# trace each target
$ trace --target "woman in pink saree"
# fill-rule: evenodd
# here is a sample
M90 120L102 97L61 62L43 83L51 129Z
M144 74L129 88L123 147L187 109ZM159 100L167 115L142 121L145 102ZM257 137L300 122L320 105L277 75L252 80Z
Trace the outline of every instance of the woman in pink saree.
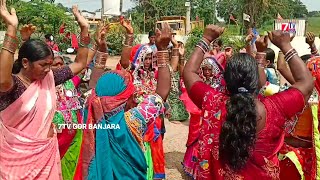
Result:
M280 149L284 142L284 130L283 126L287 119L302 111L305 105L305 101L310 97L313 87L312 77L303 63L290 43L290 35L281 31L274 31L268 35L270 40L284 52L296 82L289 90L264 98L258 98L259 86L259 70L257 61L251 56L247 54L235 54L227 63L224 73L224 77L226 84L227 92L223 93L217 91L204 83L197 73L203 59L204 54L209 50L208 44L218 37L223 33L224 29L214 25L210 25L205 28L203 39L198 44L186 66L184 73L185 84L190 97L197 106L202 109L202 123L200 127L200 132L198 144L198 160L196 166L197 175L195 179L204 180L220 179L251 180L258 178L264 180L279 179L279 161L277 156Z
M18 43L16 36L16 31L18 24L18 19L13 8L10 14L7 10L5 0L0 0L0 14L7 26L7 31L0 56L0 153L0 179L7 180L44 179L52 179L57 180L62 179L58 146L57 136L53 126L52 121L55 111L56 99L55 86L60 84L69 79L86 67L86 62L89 48L85 47L89 44L88 29L88 24L84 18L80 14L76 6L73 7L73 12L81 28L81 41L83 46L79 50L75 62L69 65L53 71L50 69L53 59L53 54L51 49L43 41L37 40L28 40L20 47L18 59L15 63L13 59ZM11 74L13 67L17 74Z

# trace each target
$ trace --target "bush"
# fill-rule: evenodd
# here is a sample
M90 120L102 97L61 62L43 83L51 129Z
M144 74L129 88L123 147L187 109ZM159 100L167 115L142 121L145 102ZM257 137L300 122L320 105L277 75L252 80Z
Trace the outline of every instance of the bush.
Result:
M232 32L229 32L228 29L226 29L223 35L220 37L223 42L223 45L224 47L229 46L233 48L233 52L236 53L238 52L245 47L245 44L244 37L240 36L236 36L232 35Z
M113 24L110 28L110 29L107 35L108 48L111 50L110 54L113 55L120 55L122 51L123 43L125 39L126 32L124 28L119 24ZM136 35L140 32L135 32L134 43L132 44L139 44L140 42L140 38ZM134 28L135 30L137 29L135 28Z
M185 54L187 61L191 56L192 52L193 52L195 47L197 44L201 39L203 35L204 29L202 28L196 28L192 30L191 33L190 33L185 45L186 55Z

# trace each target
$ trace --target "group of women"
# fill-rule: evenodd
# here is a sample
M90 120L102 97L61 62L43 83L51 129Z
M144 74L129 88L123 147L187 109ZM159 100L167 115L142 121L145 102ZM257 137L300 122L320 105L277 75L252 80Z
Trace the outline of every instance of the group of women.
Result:
M20 32L25 42L20 46L17 36L18 19L14 9L7 10L5 0L0 0L0 14L6 24L7 29L0 56L0 178L5 180L30 179L166 179L163 144L165 116L171 121L190 120L187 150L182 164L186 173L193 179L287 179L320 179L319 161L318 98L318 57L313 57L304 63L290 43L292 39L289 34L279 31L270 32L267 37L258 38L254 48L249 42L246 48L246 53L233 53L231 48L220 49L222 42L218 39L225 29L218 26L210 25L206 27L202 38L196 46L189 60L185 64L183 43L175 41L168 24L156 31L153 43L133 46L134 30L129 21L121 19L121 24L127 32L120 60L116 70L106 70L106 62L108 57L106 38L109 26L99 25L92 43L88 30L89 24L79 12L77 6L73 6L73 13L80 27L79 48L74 62L66 65L63 57L43 41L30 39L34 26L24 26ZM78 88L84 71L94 58L90 84L91 89L85 101L81 100ZM277 71L273 65L275 53L267 49L268 39L281 50L277 63L278 72L291 84L289 88L278 88ZM98 129L92 128L81 129L63 128L62 124L86 124L86 127L97 125L101 127L120 127L115 129L109 128ZM311 56L317 56L317 50L314 45L314 35L308 32L307 41L311 48ZM254 36L249 33L245 41L250 42ZM19 47L18 60L14 60L14 54ZM210 44L214 45L214 51L210 50ZM170 41L174 47L168 49Z

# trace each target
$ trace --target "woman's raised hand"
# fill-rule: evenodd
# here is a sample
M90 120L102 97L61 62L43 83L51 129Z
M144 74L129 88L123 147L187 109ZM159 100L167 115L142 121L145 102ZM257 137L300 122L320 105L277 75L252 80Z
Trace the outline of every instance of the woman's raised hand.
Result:
M120 19L120 23L126 30L127 34L133 34L134 32L133 28L130 21L126 19L125 20L123 16L121 16Z
M31 36L36 30L36 26L35 26L31 24L27 24L29 25L25 25L20 29L20 33L23 41L25 41L29 40Z
M96 30L95 35L95 41L98 47L98 50L103 52L106 51L107 47L106 39L106 35L109 30L109 25L105 25L104 23L99 22L99 23Z
M174 48L178 48L179 46L179 44L175 38L173 34L171 37L171 43L172 43Z
M6 4L6 0L0 0L0 13L1 17L4 21L6 23L7 27L12 26L15 28L19 27L18 26L18 20L15 9L13 8L12 7L10 13L7 9Z
M156 41L155 43L157 47L157 49L161 51L162 50L166 50L172 38L172 34L171 29L168 23L164 23L164 25L162 29L161 28L161 32L158 28L156 31Z
M180 56L184 56L185 54L185 49L184 44L181 44L179 48L179 54Z
M100 22L99 23L96 30L95 35L95 41L97 44L98 45L102 44L100 43L105 43L105 37L108 32L110 28L108 24L106 26L104 23Z
M314 44L315 40L315 34L312 32L307 32L306 37L306 43L310 45L311 46Z
M268 32L268 36L271 42L283 51L284 53L291 49L292 47L290 43L291 39L290 34L286 32L284 32L280 30L274 30L276 31Z
M268 36L262 36L258 38L257 39L255 43L256 47L258 52L263 52L267 49L268 45Z
M206 26L206 27L204 31L203 37L207 40L208 40L210 44L212 42L216 39L222 35L225 29L224 27L220 27L215 25L210 25Z
M81 28L89 28L89 23L87 21L80 13L77 5L73 5L72 7L72 11L74 16L80 27Z

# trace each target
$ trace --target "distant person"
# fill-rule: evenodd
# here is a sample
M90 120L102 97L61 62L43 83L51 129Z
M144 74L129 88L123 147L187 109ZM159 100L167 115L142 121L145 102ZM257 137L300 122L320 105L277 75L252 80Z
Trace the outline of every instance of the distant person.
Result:
M46 34L45 37L46 44L54 51L60 52L59 49L58 45L54 42L54 38L52 34Z

